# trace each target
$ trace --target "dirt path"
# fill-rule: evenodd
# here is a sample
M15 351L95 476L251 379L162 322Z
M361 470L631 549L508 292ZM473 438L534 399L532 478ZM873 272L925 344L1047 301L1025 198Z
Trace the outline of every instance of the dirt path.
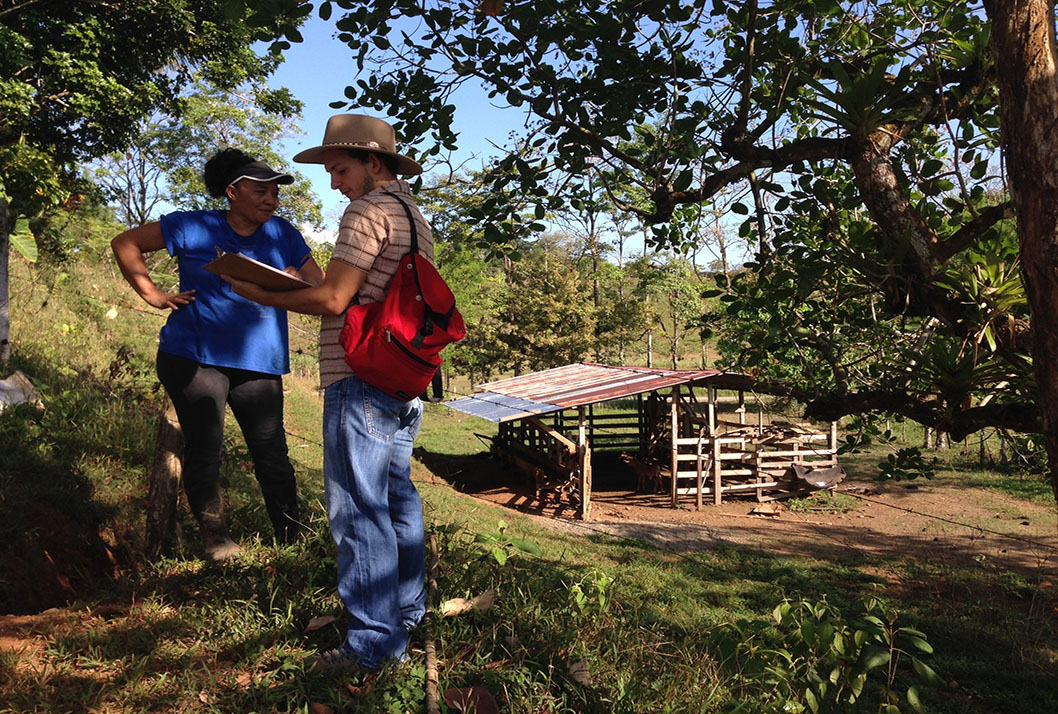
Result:
M486 473L464 468L451 482L456 488L479 499L528 514L544 526L572 532L601 532L616 536L640 538L666 549L681 552L709 549L720 543L750 547L774 553L859 565L901 557L1018 572L1028 577L1058 580L1058 508L1030 503L994 491L934 482L880 484L845 480L837 490L858 499L859 507L849 513L793 512L778 502L779 512L774 515L757 515L752 512L760 506L755 500L728 500L720 506L708 505L697 511L690 497L678 508L672 508L667 495L636 494L633 490L594 490L591 522L577 521L572 505L559 503L539 504L524 479L512 476L498 478L493 465Z

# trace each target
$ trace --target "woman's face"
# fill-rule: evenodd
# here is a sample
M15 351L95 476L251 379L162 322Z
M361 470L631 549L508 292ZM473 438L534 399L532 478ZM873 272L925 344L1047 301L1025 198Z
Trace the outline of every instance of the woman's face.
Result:
M243 179L228 188L228 194L231 204L230 210L236 213L250 223L262 224L268 221L279 207L279 184L275 181L264 182L247 179Z

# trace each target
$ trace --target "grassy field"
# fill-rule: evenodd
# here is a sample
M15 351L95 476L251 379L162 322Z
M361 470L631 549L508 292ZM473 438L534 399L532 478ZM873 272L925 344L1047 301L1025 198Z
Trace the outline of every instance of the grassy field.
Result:
M269 527L238 429L230 423L224 477L234 536L248 549L245 556L222 566L202 561L192 520L181 511L182 535L174 554L152 563L143 557L143 506L161 398L153 374L153 344L162 316L137 304L106 264L77 263L58 270L32 270L16 260L12 279L14 363L40 385L46 409L23 405L0 416L0 613L15 613L0 619L0 712L417 712L425 710L425 629L414 632L411 659L371 678L326 676L307 670L309 657L338 643L347 621L334 589L334 559L322 504L320 401L314 385L313 321L297 318L292 331L295 372L287 380L286 421L312 537L284 549L260 539ZM479 459L490 425L429 404L415 467L437 556L434 604L494 593L494 604L459 616L434 618L441 691L479 686L491 693L504 713L663 712L933 711L954 714L1058 712L1058 603L1053 582L1000 571L902 559L860 568L721 545L706 553L676 554L635 541L547 530L519 515L470 499L432 476L423 461ZM963 479L1034 501L1047 495L1038 477L984 470L955 448L938 471L937 479ZM878 456L869 454L849 467L870 471Z

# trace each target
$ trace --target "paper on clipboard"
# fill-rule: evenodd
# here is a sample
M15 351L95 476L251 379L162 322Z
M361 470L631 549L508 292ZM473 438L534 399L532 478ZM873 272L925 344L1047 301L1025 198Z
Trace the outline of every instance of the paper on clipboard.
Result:
M312 286L308 282L276 268L238 253L222 253L219 257L204 266L205 270L218 275L225 274L237 279L248 281L270 290L291 290Z

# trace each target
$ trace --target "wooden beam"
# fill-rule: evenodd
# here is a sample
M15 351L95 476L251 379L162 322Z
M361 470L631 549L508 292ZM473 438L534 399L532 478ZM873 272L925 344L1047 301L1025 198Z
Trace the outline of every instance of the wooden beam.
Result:
M579 458L581 502L581 511L580 516L582 520L590 520L591 504L591 469L590 450L587 443L587 429L584 406L579 406L578 411L578 442L576 448Z
M678 420L679 384L672 387L672 398L670 414L671 432L671 443L670 447L671 451L671 504L673 508L677 507L677 489L676 485L677 479L678 461L679 457L678 452L679 437Z

